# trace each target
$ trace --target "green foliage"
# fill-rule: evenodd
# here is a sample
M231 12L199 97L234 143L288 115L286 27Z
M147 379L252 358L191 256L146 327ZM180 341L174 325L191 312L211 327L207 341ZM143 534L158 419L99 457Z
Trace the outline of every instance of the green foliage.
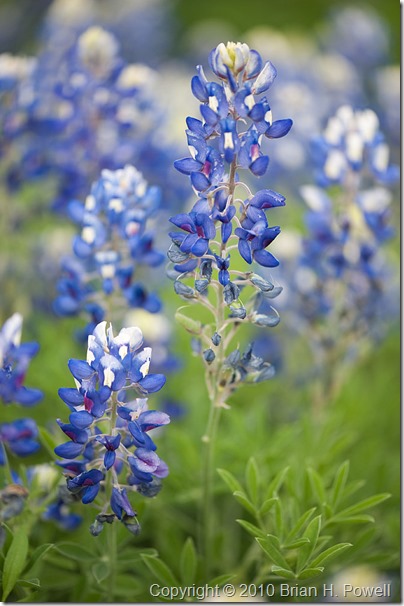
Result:
M238 524L254 538L270 563L270 572L272 577L297 581L303 581L329 574L329 563L354 547L356 538L364 543L362 536L354 529L350 530L351 542L339 541L344 532L345 527L354 524L368 524L374 522L374 518L364 512L380 504L391 496L384 493L363 499L347 506L343 505L348 500L356 486L348 483L349 461L344 462L337 470L331 483L327 483L319 472L309 466L303 475L303 484L306 492L289 478L290 467L286 467L278 472L266 487L259 473L259 465L253 457L247 463L245 475L246 491L232 473L222 469L217 470L239 504L255 519L255 523L244 519L237 519ZM266 562L260 564L259 579L265 578ZM356 550L357 563L361 563L361 550Z

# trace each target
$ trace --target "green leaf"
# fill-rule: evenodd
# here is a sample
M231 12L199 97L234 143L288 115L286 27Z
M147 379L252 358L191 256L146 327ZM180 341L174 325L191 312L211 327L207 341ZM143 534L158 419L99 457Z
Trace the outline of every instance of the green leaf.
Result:
M269 512L278 500L278 497L271 497L273 498L266 499L262 505L259 511L260 514L263 515Z
M295 541L282 545L283 549L297 549L304 545L311 542L310 541L307 537L303 537Z
M110 568L107 562L100 560L102 561L100 561L93 565L91 569L94 577L97 582L100 583L108 577L110 573Z
M55 549L60 553L66 557L74 560L81 561L92 561L98 557L93 554L88 550L81 545L77 543L71 542L63 542L55 545Z
M155 577L166 586L172 587L175 586L179 586L180 584L171 570L166 563L159 558L146 555L142 555L142 559L145 564Z
M278 473L269 485L267 490L266 497L268 498L276 496L284 481L289 471L290 467L288 466L282 470L278 472Z
M318 515L309 523L303 535L304 537L309 539L309 543L302 547L299 551L297 562L297 570L300 571L302 570L308 561L316 546L320 531L321 527L321 515Z
M217 469L217 471L223 480L227 485L231 491L232 493L237 492L243 492L243 489L241 485L235 477L228 471L224 469Z
M26 565L24 571L24 575L37 563L41 560L44 555L50 551L54 546L55 544L47 543L37 547L32 554L29 559Z
M326 495L323 481L320 475L312 468L308 468L307 471L309 478L311 487L316 499L320 505L326 502Z
M281 577L292 580L296 580L296 575L291 571L287 569L277 566L271 566L271 571L278 576Z
M289 533L286 538L286 541L289 542L295 537L298 535L301 530L309 520L317 509L318 508L314 507L305 512L297 521L295 525Z
M347 460L340 466L337 472L331 491L331 499L330 497L332 507L335 508L341 500L345 488L349 473L350 462Z
M5 601L12 590L17 580L24 568L29 547L28 535L26 528L20 528L15 532L4 562L3 575L3 586L2 601Z
M331 523L342 523L346 524L361 523L374 523L375 521L374 517L368 514L362 514L360 515L350 516L344 517L336 516L329 521Z
M297 579L302 580L315 577L321 575L324 571L324 567L312 567L304 569L302 572L299 573Z
M253 503L256 504L258 497L259 475L259 471L258 466L254 458L252 456L248 462L246 468L246 482L248 493Z
M275 525L277 533L277 535L282 541L284 529L283 515L282 506L280 499L277 499L277 501L275 504Z
M195 579L196 570L197 566L197 557L195 547L193 541L190 536L185 542L181 553L180 560L180 565L181 579L184 585L192 585Z
M352 547L352 543L339 543L327 549L321 553L311 562L311 566L315 568L326 561L328 561L333 558L345 551L349 548Z
M277 566L290 570L290 566L282 554L280 550L279 540L276 536L268 534L265 539L259 538L255 539L264 551Z
M238 523L248 532L255 538L259 537L264 538L266 537L266 533L263 532L260 528L249 522L245 520L241 519L237 519L236 522Z
M233 493L233 495L240 504L248 511L253 515L255 516L256 514L256 509L252 503L251 503L243 491L237 491Z
M27 587L31 589L38 590L41 586L40 580L37 578L26 580L28 579L18 579L16 585L22 586L23 587Z
M356 504L345 509L339 512L335 517L349 517L379 504L387 499L391 497L391 495L387 493L381 493L368 498L361 501Z
M188 332L193 335L200 335L202 326L201 322L193 319L184 314L179 311L175 312L175 318L178 323Z

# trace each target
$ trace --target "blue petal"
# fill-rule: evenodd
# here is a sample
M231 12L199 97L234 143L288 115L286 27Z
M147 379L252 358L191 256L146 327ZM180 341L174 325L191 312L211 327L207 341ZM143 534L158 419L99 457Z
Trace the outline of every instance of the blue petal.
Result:
M14 400L18 403L24 406L32 406L42 399L43 394L40 390L32 388L20 387L22 388L18 389L14 396Z
M94 421L94 417L87 411L83 410L83 411L74 412L69 416L69 420L71 424L81 429L89 427Z
M221 230L221 234L223 243L226 243L231 235L232 231L232 225L229 221L229 223L222 223Z
M70 359L68 362L68 366L72 375L78 380L87 379L91 377L94 373L93 369L86 361L82 360L74 359Z
M202 167L202 163L190 157L186 157L175 161L174 166L177 170L183 174L189 175L191 172L200 170Z
M139 386L144 393L153 393L159 391L164 385L166 381L166 377L161 374L149 374L138 382Z
M96 497L99 491L100 486L99 484L95 484L86 488L82 498L82 502L83 504L87 504L93 501Z
M268 251L262 250L257 250L255 251L254 252L254 260L261 265L265 267L275 267L279 265L279 261L270 253Z
M265 63L265 64L258 76L252 87L252 92L255 94L260 94L266 91L270 87L274 80L277 74L277 71L273 64L269 61Z
M200 101L208 101L208 97L205 85L202 81L199 76L194 76L191 81L191 89L194 96Z
M58 393L59 397L67 404L74 406L78 406L83 404L84 399L82 394L78 390L74 388L59 388Z
M55 454L63 458L69 459L73 459L80 455L84 449L84 445L73 442L68 442L57 446L54 450Z
M239 239L238 245L238 249L240 253L240 254L245 261L250 264L252 263L252 255L250 246L246 240Z
M111 468L114 464L116 458L116 454L115 451L113 451L107 450L104 456L104 465L107 470Z
M269 157L265 155L262 155L250 164L249 168L254 175L256 176L260 176L264 175L268 167L269 161Z
M208 240L203 238L199 238L192 247L191 250L192 254L198 257L200 257L204 255L207 251L209 247L209 242Z
M265 135L269 138L280 138L286 135L290 130L294 122L290 119L284 119L273 122L271 126L266 130Z
M139 415L138 423L143 431L147 431L170 423L170 419L169 415L163 412L154 410L151 410L143 412Z
M9 443L10 450L18 456L27 456L32 454L36 452L40 449L40 444L35 441L36 440L30 439L25 438L23 439L14 441Z

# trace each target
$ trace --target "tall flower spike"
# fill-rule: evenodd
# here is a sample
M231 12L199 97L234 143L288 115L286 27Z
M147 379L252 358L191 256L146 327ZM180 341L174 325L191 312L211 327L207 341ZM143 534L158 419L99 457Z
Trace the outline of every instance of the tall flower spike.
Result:
M69 360L69 368L76 382L76 388L61 388L58 393L71 411L68 424L57 422L70 441L56 447L55 454L68 460L61 464L67 477L67 489L87 504L97 499L103 503L102 512L91 527L91 533L96 535L101 532L104 523L112 523L115 516L132 532L137 533L140 529L135 512L129 502L127 494L137 492L146 496L154 496L161 487L160 480L168 474L168 467L156 454L156 445L148 432L168 424L171 420L166 413L148 409L148 394L159 391L165 383L165 375L149 373L151 357L151 348L143 348L143 335L138 327L123 328L115 337L111 325L107 328L107 322L100 322L88 338L87 360Z
M59 281L57 287L59 294L54 303L54 310L61 315L75 315L85 311L90 317L90 321L84 332L86 337L103 318L108 301L114 301L114 305L142 308L153 314L160 310L161 304L156 294L150 292L134 273L138 266L156 267L164 261L164 255L154 248L153 233L147 230L147 222L160 207L161 193L158 187L149 186L141 174L132 166L128 165L116 171L103 170L100 179L93 184L90 193L83 204L77 200L70 203L68 208L71 216L79 226L80 232L75 237L73 243L74 258L65 259L63 263L63 276Z
M232 270L232 251L237 248L241 258L250 265L254 262L264 267L276 267L279 262L267 248L280 232L279 226L269 226L266 213L269 209L285 205L285 196L267 188L253 195L247 186L239 180L239 169L248 169L255 176L262 176L267 170L269 159L262 150L262 139L278 138L287 134L292 125L291 119L273 120L267 98L260 95L268 91L276 76L276 70L270 61L264 63L256 50L250 50L247 44L229 42L227 45L221 44L211 52L209 61L212 70L221 82L209 81L200 65L191 83L192 92L201 103L200 109L203 120L188 117L186 131L191 157L183 158L175 162L176 169L189 176L198 198L190 212L176 215L170 218L171 223L180 230L171 232L172 245L167 255L174 265L170 274L175 280L175 292L189 301L205 304L210 285L218 286L220 295L230 311L229 317L256 323L256 311L261 297L256 296L246 307L240 297L244 286L253 285L259 293L263 292L250 279L251 273ZM212 356L207 354L205 361L212 363ZM217 281L213 276L213 269L217 269ZM186 284L192 278L194 283Z

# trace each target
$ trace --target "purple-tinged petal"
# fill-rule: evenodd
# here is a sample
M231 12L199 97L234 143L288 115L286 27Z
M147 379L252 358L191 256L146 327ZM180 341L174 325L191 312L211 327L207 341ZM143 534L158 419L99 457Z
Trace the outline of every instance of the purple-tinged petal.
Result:
M156 470L152 474L158 478L162 478L166 477L169 473L169 469L167 464L162 460L160 458L160 462Z
M153 473L158 467L160 463L160 459L156 453L143 448L138 448L135 452L135 457L131 458L130 464L137 470L148 473Z
M143 431L147 431L170 423L170 419L169 415L163 412L152 410L147 411L143 412L139 415L138 422L142 430Z
M221 228L221 235L223 243L227 242L232 233L232 226L231 222L227 222L229 223L222 223Z
M192 247L193 249L194 244L196 244L200 237L196 234L188 234L183 241L180 246L180 250L185 253L191 253Z
M249 202L249 204L255 207L263 209L281 206L285 206L285 197L281 194L272 190L267 189L263 189L253 196Z
M174 216L169 219L171 223L189 233L195 233L196 229L194 222L191 217L187 214L182 213Z
M191 172L200 170L202 168L203 164L197 160L190 157L186 157L175 161L173 166L180 172L186 175L190 175Z

